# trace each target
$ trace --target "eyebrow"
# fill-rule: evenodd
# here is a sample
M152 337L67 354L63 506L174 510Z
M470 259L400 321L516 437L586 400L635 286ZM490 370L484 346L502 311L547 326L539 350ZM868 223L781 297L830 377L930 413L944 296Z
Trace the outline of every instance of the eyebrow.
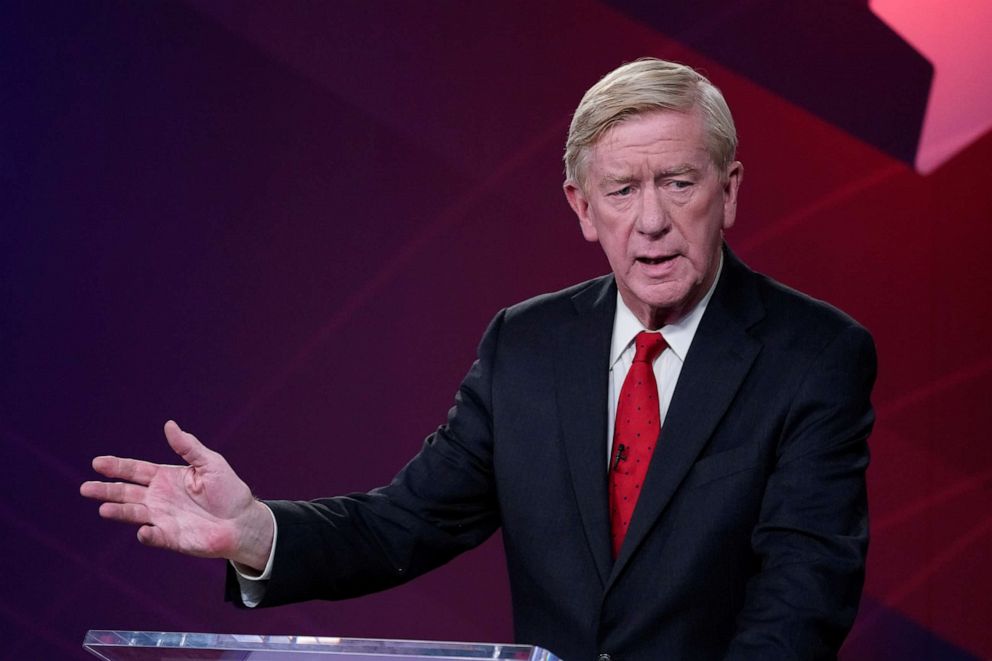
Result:
M699 172L698 168L690 164L685 163L660 171L655 174L655 180ZM639 180L638 176L630 174L608 174L600 179L600 186L610 187L617 185L626 185Z
M699 171L697 167L689 164L681 164L679 165L664 171L660 172L656 175L656 178L664 178L674 176L678 176L693 173L698 173Z
M611 187L617 185L625 185L631 183L638 178L633 175L607 175L600 179L600 186Z

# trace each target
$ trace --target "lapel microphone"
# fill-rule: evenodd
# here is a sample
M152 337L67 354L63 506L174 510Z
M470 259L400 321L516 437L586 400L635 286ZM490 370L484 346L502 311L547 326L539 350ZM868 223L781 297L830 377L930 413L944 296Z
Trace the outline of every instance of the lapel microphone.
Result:
M620 464L622 461L626 461L628 457L628 448L623 444L618 444L617 450L615 458L613 465L613 470L619 470Z

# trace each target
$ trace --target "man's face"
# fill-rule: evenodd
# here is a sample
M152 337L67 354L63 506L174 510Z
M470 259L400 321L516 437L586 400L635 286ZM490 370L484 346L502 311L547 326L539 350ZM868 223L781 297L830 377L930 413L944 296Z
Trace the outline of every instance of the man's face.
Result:
M704 121L697 108L689 112L654 111L630 117L608 130L587 154L583 186L569 180L564 186L567 199L577 215L585 239L600 243L615 275L621 298L644 325L653 329L678 320L703 297L715 278L719 265L723 231L734 224L737 194L742 175L742 165L736 161L721 173L708 152Z

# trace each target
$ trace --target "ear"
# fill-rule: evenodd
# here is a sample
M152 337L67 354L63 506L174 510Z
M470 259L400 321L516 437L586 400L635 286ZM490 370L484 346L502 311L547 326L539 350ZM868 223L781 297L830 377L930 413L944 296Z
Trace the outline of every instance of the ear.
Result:
M598 234L595 225L590 216L590 207L589 202L581 188L576 182L569 180L563 184L564 192L569 204L578 218L583 237L590 242L598 242Z
M738 193L743 177L743 167L742 163L738 161L734 161L728 166L723 185L724 205L724 209L722 229L726 230L730 228L734 225L736 214Z

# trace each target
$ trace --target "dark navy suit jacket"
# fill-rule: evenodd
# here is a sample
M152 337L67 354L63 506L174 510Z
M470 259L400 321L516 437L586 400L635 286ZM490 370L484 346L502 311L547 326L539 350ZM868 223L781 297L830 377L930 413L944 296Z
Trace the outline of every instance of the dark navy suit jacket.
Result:
M751 271L726 249L723 272L688 353L624 545L614 562L610 551L607 490L606 419L608 364L617 288L611 275L505 309L492 321L480 345L478 358L462 383L447 420L389 486L370 493L308 502L271 501L280 528L274 567L262 606L316 598L341 599L396 585L439 565L503 528L517 641L543 646L569 661L590 660L605 652L615 660L832 658L854 620L862 588L868 537L865 474L873 415L869 399L877 364L870 334L843 313ZM229 598L240 600L235 582L229 577Z

